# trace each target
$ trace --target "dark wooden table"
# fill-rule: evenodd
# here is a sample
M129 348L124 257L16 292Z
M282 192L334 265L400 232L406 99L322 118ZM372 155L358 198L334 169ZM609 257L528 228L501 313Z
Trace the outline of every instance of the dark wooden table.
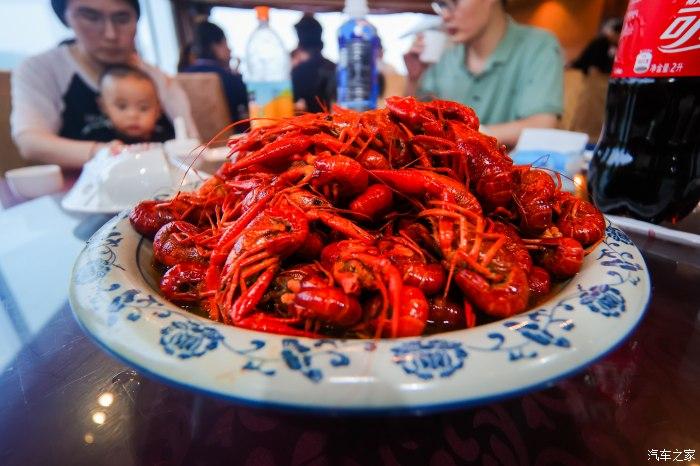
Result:
M0 338L0 465L68 464L83 465L341 465L398 464L435 465L471 464L488 465L582 465L699 464L700 432L700 253L696 250L632 236L642 252L653 278L651 306L639 327L620 348L597 363L547 389L481 407L421 417L322 417L238 406L152 381L106 355L78 327L66 298L71 265L85 242L109 217L67 214L59 208L60 195L25 202L0 212Z

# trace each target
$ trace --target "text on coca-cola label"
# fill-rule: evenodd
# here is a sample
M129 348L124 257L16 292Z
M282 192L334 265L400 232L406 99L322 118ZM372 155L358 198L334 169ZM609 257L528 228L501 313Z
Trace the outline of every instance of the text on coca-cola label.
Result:
M628 7L612 72L612 77L700 76L700 0L667 0L662 2L651 0L631 0Z

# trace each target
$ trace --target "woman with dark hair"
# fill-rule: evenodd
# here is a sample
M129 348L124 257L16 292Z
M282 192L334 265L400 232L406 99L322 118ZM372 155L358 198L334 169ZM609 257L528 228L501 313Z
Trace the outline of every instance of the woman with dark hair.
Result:
M618 43L622 29L623 22L621 18L610 18L602 26L600 34L590 42L582 52L571 64L571 68L580 69L584 74L588 74L589 68L596 68L601 72L605 74L610 74L612 70L613 65Z
M294 101L303 103L303 108L310 112L318 112L330 109L336 93L336 68L334 63L322 56L323 43L322 38L322 25L310 14L305 14L295 26L298 38L297 55L307 54L305 59L298 62L292 69L291 74L294 97Z
M192 43L187 43L181 48L178 61L177 70L178 72L182 72L194 62L195 58L192 52Z
M247 118L248 99L247 90L240 74L231 70L230 66L231 54L224 32L220 27L210 22L206 21L197 25L194 39L191 45L190 54L192 61L189 65L182 68L179 72L213 72L219 74L227 100L232 122ZM247 129L249 125L236 125L235 130L239 132Z
M156 68L142 62L135 51L136 26L140 13L139 0L52 0L51 4L58 18L74 32L76 38L39 55L27 59L12 73L12 107L11 124L13 137L23 157L32 161L58 164L67 168L81 168L102 146L117 145L118 141L92 139L85 130L103 116L98 105L99 78L108 67L114 65L127 65L138 68L148 74L155 84L164 113L159 122L170 134L174 134L172 120L180 115L185 119L191 136L196 137L197 131L192 120L186 95L176 82Z

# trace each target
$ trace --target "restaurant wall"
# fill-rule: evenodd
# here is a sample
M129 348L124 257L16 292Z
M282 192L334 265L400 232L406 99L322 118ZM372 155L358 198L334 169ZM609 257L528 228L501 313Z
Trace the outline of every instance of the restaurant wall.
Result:
M577 57L590 40L594 38L599 31L603 13L611 11L607 5L610 1L602 0L547 0L535 4L518 2L509 7L509 11L516 21L546 29L555 34L561 43L565 59L568 62Z

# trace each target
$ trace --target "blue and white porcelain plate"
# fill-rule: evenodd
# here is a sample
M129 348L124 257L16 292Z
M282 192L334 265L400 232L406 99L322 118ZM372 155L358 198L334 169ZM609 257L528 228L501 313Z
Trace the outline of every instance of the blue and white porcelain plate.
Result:
M109 221L93 236L75 263L70 288L70 302L81 325L105 350L144 373L179 386L248 404L337 413L418 412L437 411L489 402L544 387L579 370L612 350L631 333L644 314L650 295L650 278L641 253L622 231L608 224L605 240L586 259L581 271L552 298L523 314L467 330L415 338L375 340L308 339L256 332L223 325L195 315L161 298L151 271L151 244L131 228L127 210Z

